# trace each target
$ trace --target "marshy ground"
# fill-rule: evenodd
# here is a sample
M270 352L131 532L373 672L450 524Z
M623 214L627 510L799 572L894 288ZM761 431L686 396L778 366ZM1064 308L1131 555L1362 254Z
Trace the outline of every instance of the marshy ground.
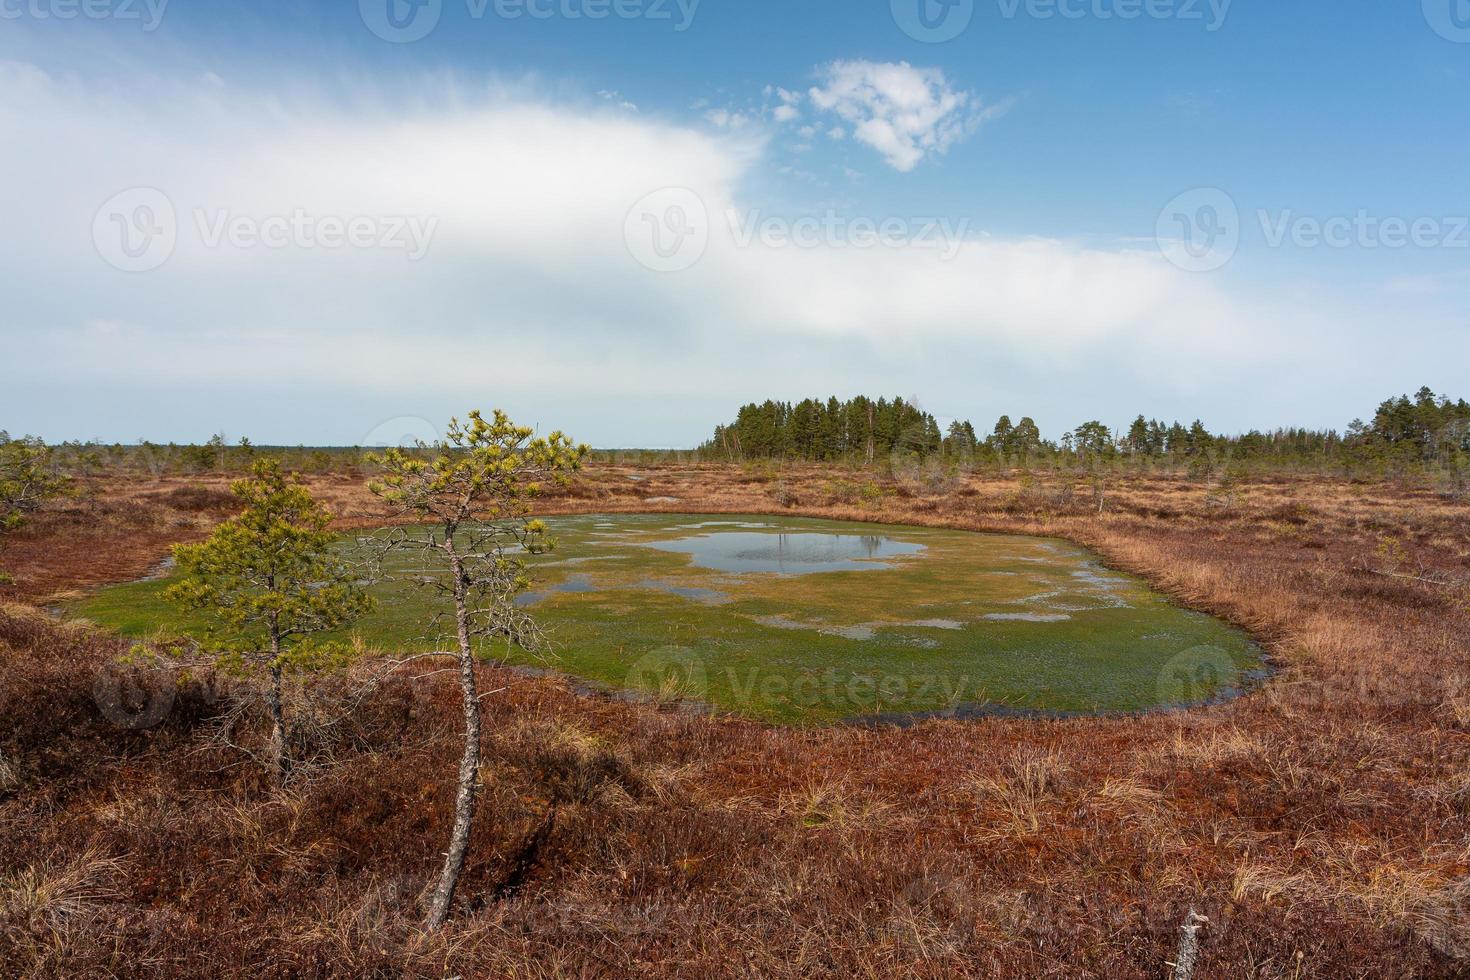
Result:
M1244 632L1169 602L1135 577L1106 569L1087 550L1058 539L773 516L659 515L590 515L549 519L554 552L525 558L536 586L518 601L533 610L553 641L548 650L534 654L487 643L485 657L559 670L607 688L785 722L810 722L947 711L1120 712L1202 702L1241 689L1263 666L1259 650ZM421 550L400 547L375 564L377 609L353 629L371 647L396 655L446 648L451 638L428 635L439 593L423 585L442 576L425 566ZM68 608L75 613L137 639L183 623L162 599L167 577L105 589ZM380 538L348 534L342 550L349 560L365 561L381 548Z
M198 676L176 690L152 727L127 727L97 707L122 643L97 628L59 624L35 608L74 601L83 589L141 578L176 540L195 540L228 511L223 478L107 479L14 538L3 559L16 578L0 623L0 837L0 961L17 974L293 975L694 976L1161 976L1189 909L1208 915L1198 976L1462 976L1470 958L1470 506L1412 487L1286 475L1218 483L1163 473L1117 477L1101 509L1060 473L973 475L950 481L825 467L598 465L545 509L562 514L780 515L1070 539L1188 608L1223 618L1262 640L1279 669L1258 691L1221 705L1134 717L933 721L906 729L778 725L578 694L567 681L486 666L485 799L460 911L449 931L419 935L417 904L449 822L459 705L452 681L427 667L391 682L338 728L301 736L317 765L282 793L221 736L219 717L249 700L228 682ZM349 529L382 524L358 473L312 479ZM254 724L247 710L231 737L247 744ZM842 612L865 623L887 614L862 608ZM547 609L578 594L549 594Z

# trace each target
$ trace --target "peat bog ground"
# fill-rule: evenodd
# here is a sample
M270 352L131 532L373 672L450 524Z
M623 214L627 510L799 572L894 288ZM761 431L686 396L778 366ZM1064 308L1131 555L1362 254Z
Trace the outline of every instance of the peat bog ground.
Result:
M1191 908L1207 917L1198 976L1457 976L1470 965L1470 505L1409 487L1288 476L1223 485L1166 474L1120 477L1099 509L1056 473L930 481L816 466L596 465L542 509L555 514L780 515L1070 539L1187 607L1222 618L1261 639L1278 672L1257 691L1225 704L1138 717L938 720L907 728L795 727L686 712L677 703L582 697L565 681L486 665L484 802L457 917L442 934L420 934L418 905L449 821L459 704L451 680L428 667L398 675L341 722L301 735L316 764L281 792L241 752L259 733L249 694L222 677L196 676L147 705L107 701L121 639L44 613L97 586L134 580L156 568L171 542L197 539L229 511L225 477L101 480L13 536L2 562L14 576L0 620L0 961L16 974L294 975L679 976L1162 976ZM311 478L349 531L382 524L361 475ZM312 704L331 704L346 680L323 683Z

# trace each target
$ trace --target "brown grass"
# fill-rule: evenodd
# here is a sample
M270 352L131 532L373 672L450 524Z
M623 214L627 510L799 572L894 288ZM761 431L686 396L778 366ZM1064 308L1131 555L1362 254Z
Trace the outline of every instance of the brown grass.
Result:
M1420 490L1286 477L1220 488L1165 475L1123 479L1098 515L1090 489L1054 476L899 480L820 467L690 466L598 467L547 511L779 512L1069 536L1184 601L1247 626L1267 641L1280 673L1259 692L1230 704L1181 714L1096 720L936 722L907 730L789 730L575 695L564 682L485 668L487 705L485 799L457 918L446 932L424 937L415 922L448 822L458 708L450 680L427 669L392 681L331 737L316 768L283 794L217 738L211 720L248 692L191 678L157 728L121 730L99 715L91 687L119 644L13 606L0 613L0 971L22 975L299 976L1161 976L1190 907L1207 914L1199 976L1457 976L1470 970L1470 613L1456 584L1470 581L1470 509ZM173 541L197 538L220 516L179 487L224 488L225 479L98 483L90 498L44 515L0 557L17 579L10 596L41 604L58 592L146 574ZM313 486L353 526L380 520L357 478L322 477ZM259 738L259 715L244 701L240 739Z

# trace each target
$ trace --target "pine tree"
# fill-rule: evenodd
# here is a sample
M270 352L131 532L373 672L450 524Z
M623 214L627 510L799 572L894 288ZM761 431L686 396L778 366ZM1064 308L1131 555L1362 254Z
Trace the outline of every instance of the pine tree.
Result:
M53 451L42 440L34 438L11 439L7 433L0 431L0 531L15 529L45 502L67 493L71 486L71 481L59 472Z
M271 722L270 754L272 766L282 780L289 775L288 730L283 701L283 682L288 674L319 672L340 665L350 649L342 641L324 642L316 635L343 628L372 607L372 600L357 586L358 575L333 553L332 514L299 483L288 479L275 459L259 459L252 467L250 478L235 482L231 490L244 506L243 513L220 524L208 539L198 544L176 546L173 551L180 578L165 591L165 597L183 608L205 612L211 625L192 640L223 669L243 675L263 671L268 676L267 701Z
M467 424L452 420L444 440L432 447L432 460L394 448L368 461L384 470L383 476L370 484L370 490L415 524L432 524L427 537L404 537L443 564L448 580L435 583L453 614L464 723L464 739L451 840L426 922L429 929L437 929L447 920L468 850L476 804L480 762L481 709L475 670L475 639L491 636L521 647L537 647L541 641L533 619L514 604L515 597L529 587L520 555L547 550L544 525L528 517L529 504L549 482L566 482L569 473L580 468L589 451L586 446L575 446L558 431L543 439L533 439L533 429L516 426L498 409L488 423L478 411L469 413Z

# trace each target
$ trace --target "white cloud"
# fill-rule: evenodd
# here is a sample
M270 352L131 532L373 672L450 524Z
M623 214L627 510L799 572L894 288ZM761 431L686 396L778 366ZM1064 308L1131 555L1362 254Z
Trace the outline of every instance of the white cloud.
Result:
M155 81L147 103L127 97L137 87L54 79L30 67L0 65L0 143L27 151L0 155L0 206L10 232L1 237L0 413L9 428L58 436L201 438L222 425L261 441L353 440L382 419L498 405L605 445L631 439L689 444L743 399L802 393L921 390L937 409L979 417L1012 388L1019 403L996 407L1068 426L1122 401L1135 413L1182 389L1220 393L1220 404L1238 404L1237 378L1269 390L1273 376L1296 398L1341 388L1354 347L1337 342L1355 316L1316 296L1298 303L1230 294L1222 277L1181 273L1147 247L1086 247L1065 241L973 237L947 262L938 250L741 244L723 216L770 204L749 194L768 166L757 127L711 129L553 103L511 88L431 96L440 79L390 84L349 106L281 81L287 101L262 82L209 88ZM199 208L259 217L302 209L317 215L411 215L440 220L430 255L414 264L398 253L207 247L189 227ZM99 204L136 185L164 190L180 216L178 250L160 269L130 276L99 259L90 235ZM631 258L623 235L630 208L652 190L687 187L702 199L712 223L708 250L694 267L676 274L649 273ZM1436 348L1448 364L1470 353L1457 322ZM653 407L635 419L620 406L641 397ZM871 200L853 206L876 221L888 216Z
M785 123L793 121L800 117L800 111L792 105L783 105L776 108L773 112L773 119L778 123Z
M750 122L750 118L742 113L723 108L717 108L706 111L705 119L717 127L725 129L739 129L744 127Z
M915 68L906 62L837 61L820 70L822 84L809 90L811 99L816 108L836 114L853 126L853 138L877 150L891 166L902 172L911 171L928 156L942 153L976 126L977 99L970 93L952 88L940 69Z

